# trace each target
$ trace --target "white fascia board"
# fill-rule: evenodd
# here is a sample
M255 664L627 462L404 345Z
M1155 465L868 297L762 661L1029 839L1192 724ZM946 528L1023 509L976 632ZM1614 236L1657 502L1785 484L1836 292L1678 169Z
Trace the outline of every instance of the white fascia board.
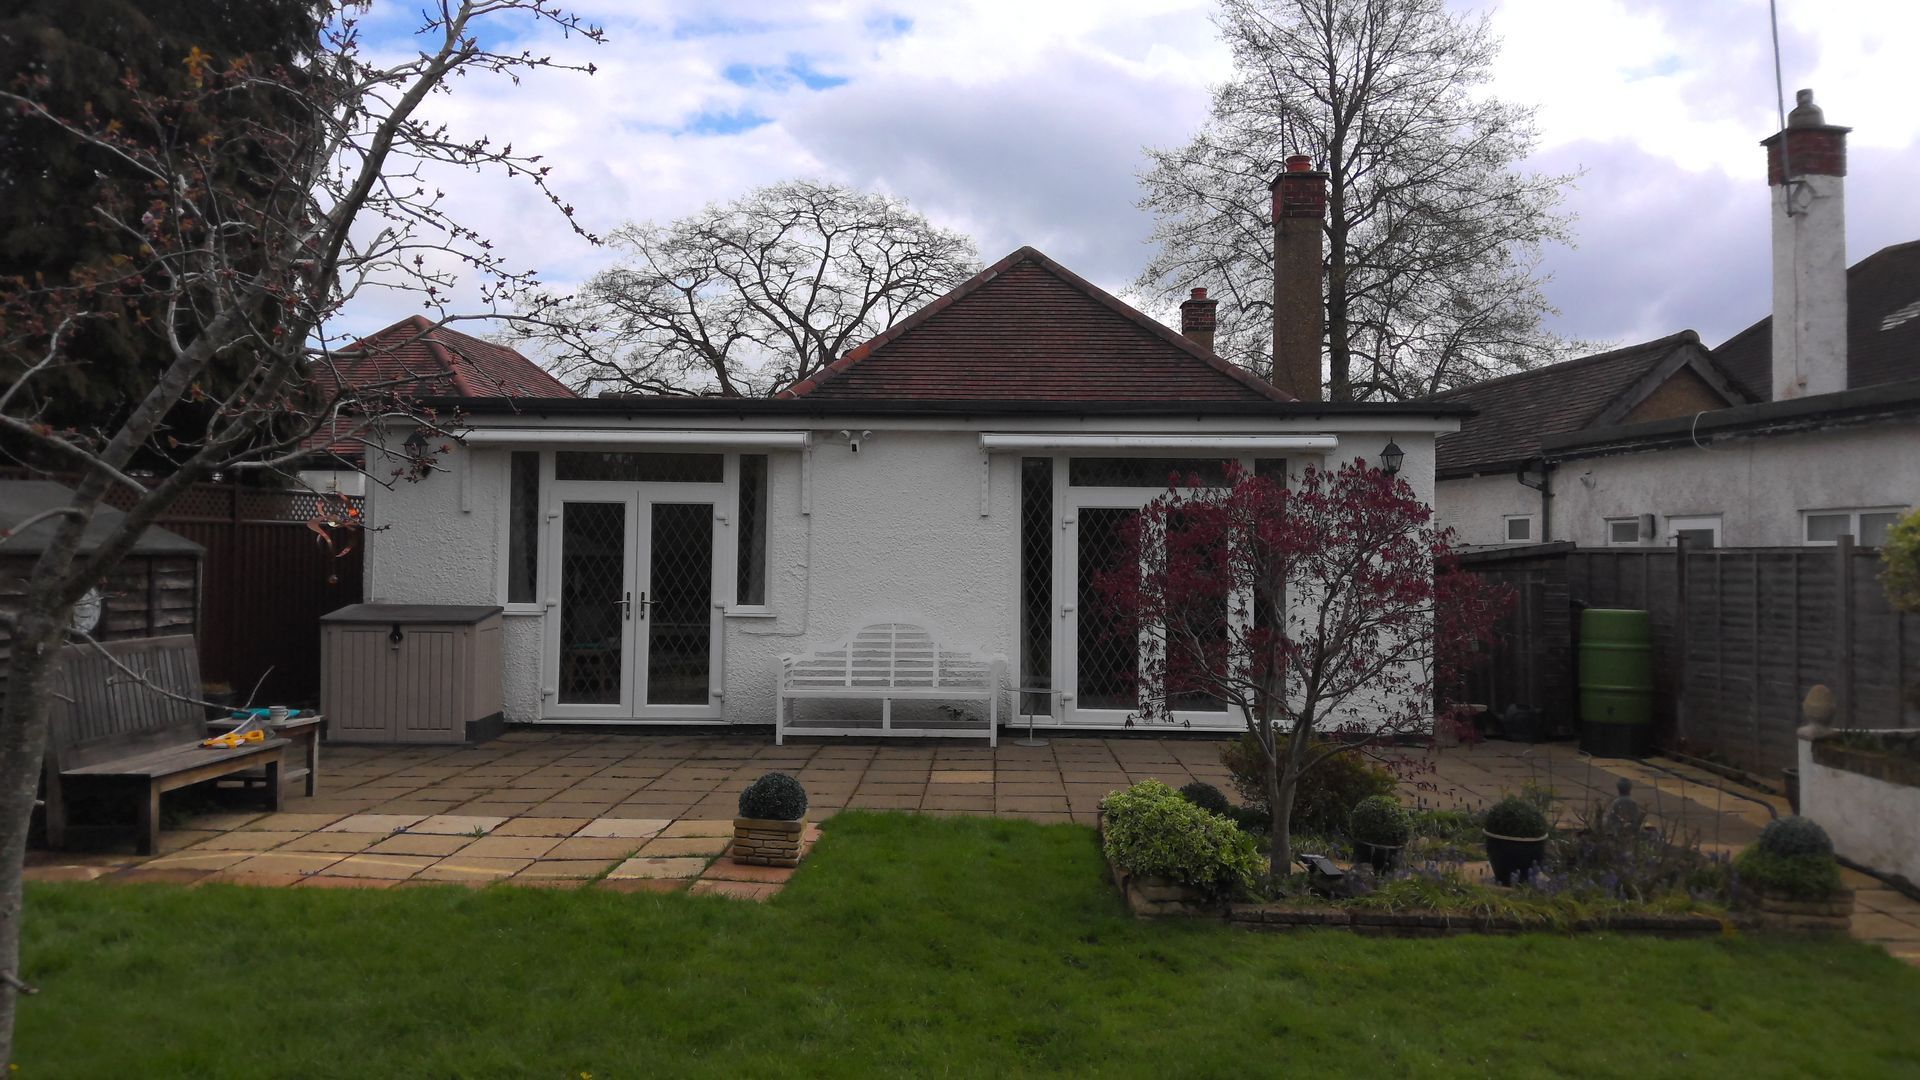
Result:
M1331 452L1338 447L1338 436L1329 434L1096 434L1030 432L981 433L981 447L985 452L1171 450L1191 452L1258 453L1281 451L1306 451Z
M671 430L624 428L573 429L551 428L501 428L479 427L466 432L462 441L471 446L541 448L580 446L631 448L708 447L748 450L805 450L810 442L809 431Z

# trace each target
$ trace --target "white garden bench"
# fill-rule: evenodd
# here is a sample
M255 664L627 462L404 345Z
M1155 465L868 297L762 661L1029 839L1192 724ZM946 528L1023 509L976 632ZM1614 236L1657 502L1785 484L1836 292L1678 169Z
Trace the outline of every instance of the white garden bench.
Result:
M943 647L923 624L886 620L863 626L844 641L777 658L776 745L784 745L785 734L944 737L987 737L990 746L997 746L998 702L1006 679L1007 661L1003 655L986 655ZM850 723L792 725L789 721L790 702L802 698L879 699L882 707L879 725ZM892 702L897 699L986 702L985 729L975 724L939 722L935 724L898 727L893 723Z

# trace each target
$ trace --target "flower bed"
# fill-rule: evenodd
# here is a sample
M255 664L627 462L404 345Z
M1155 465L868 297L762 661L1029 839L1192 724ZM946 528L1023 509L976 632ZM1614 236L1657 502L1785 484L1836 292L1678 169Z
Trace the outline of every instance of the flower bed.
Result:
M1836 732L1803 729L1799 745L1801 812L1820 823L1831 835L1836 852L1851 862L1904 880L1910 888L1920 885L1920 731Z

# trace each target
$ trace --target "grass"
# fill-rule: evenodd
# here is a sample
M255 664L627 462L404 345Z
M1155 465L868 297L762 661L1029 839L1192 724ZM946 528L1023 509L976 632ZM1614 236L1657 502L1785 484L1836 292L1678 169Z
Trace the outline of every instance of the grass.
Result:
M527 1076L1016 1075L1042 1073L1231 1076L1293 1072L1328 1075L1912 1075L1920 1071L1920 1046L1911 1031L1920 973L1856 942L1753 937L1681 942L1607 935L1376 941L1333 931L1264 935L1211 923L1145 924L1126 918L1108 886L1090 829L849 812L830 821L824 841L786 890L767 905L679 895L446 888L358 891L52 884L30 889L25 975L43 991L22 1004L18 1050L22 1077Z

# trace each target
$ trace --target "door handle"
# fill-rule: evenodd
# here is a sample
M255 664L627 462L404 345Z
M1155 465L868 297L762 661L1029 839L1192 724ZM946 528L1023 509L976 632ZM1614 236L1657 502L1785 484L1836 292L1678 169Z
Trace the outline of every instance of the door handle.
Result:
M659 602L657 601L648 600L646 592L642 591L637 602L641 620L645 621L647 617L647 612L649 607Z
M627 592L619 602L623 609L623 621L630 621L632 613L632 596L631 592Z

